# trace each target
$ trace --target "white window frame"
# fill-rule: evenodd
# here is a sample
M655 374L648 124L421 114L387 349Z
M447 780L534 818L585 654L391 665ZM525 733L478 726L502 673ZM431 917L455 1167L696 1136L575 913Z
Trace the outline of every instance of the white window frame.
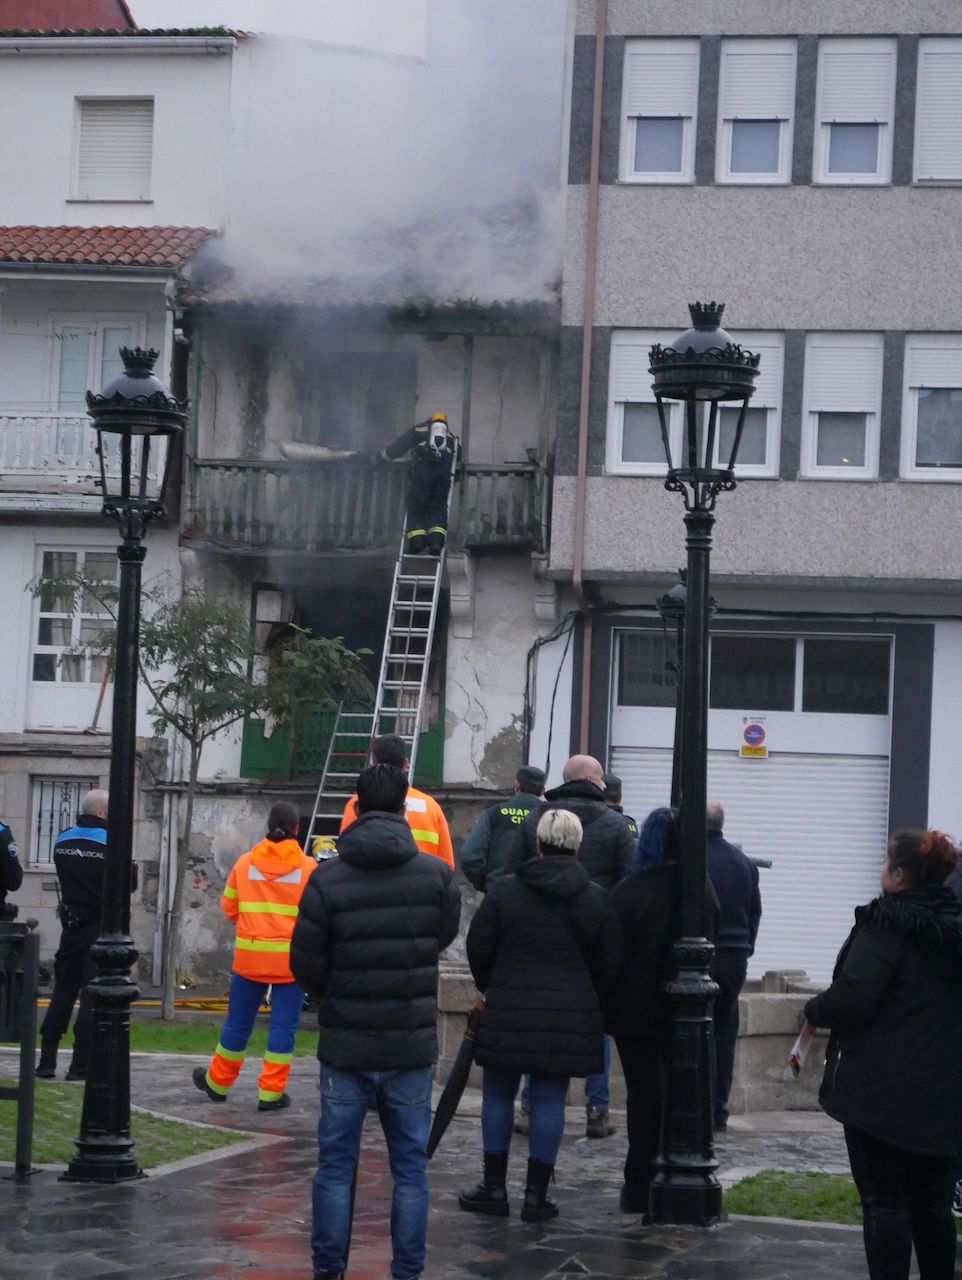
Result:
M152 203L152 189L155 152L156 100L153 94L104 95L90 94L76 97L74 101L74 119L72 169L70 196L71 202L88 203ZM142 185L132 180L130 189L123 193L91 194L83 189L81 176L83 111L86 105L113 104L119 106L134 103L151 103L150 153L145 180Z
M882 333L826 332L807 333L806 342L800 465L800 474L806 478L849 480L870 480L878 477L884 342ZM864 465L858 467L827 466L817 464L817 417L820 412L859 413L866 416ZM818 351L836 353L839 361L838 389L828 397L814 389L812 367ZM864 374L865 390L861 388L852 374L855 359L860 361Z
M143 312L99 314L63 312L54 314L50 319L52 348L49 376L49 402L55 410L60 403L61 336L64 329L86 328L92 337L88 352L88 368L87 387L95 392L102 391L101 373L103 362L105 334L107 329L125 327L131 329L133 345L146 345L147 317ZM85 410L77 409L78 414L85 415Z
M919 467L915 463L918 416L918 398L916 393L919 388L962 388L962 333L924 333L906 335L904 368L901 463L900 472L903 479L939 483L957 483L962 480L962 466L948 467Z
M666 462L651 463L623 461L624 407L629 404L656 404L648 369L648 352L654 343L669 344L677 335L676 331L620 329L612 332L610 352L605 471L611 475L666 476ZM765 465L736 463L735 474L740 478L777 478L779 472L780 436L784 354L784 334L772 331L739 331L731 335L735 341L750 350L761 353L762 363L757 390L747 406L767 409L766 460ZM627 348L632 350L637 360L643 360L644 373L632 398L616 398L616 382L625 376L621 370L618 352ZM673 458L678 465L682 445L683 425L683 407L680 402L666 402L665 408L669 416L669 437ZM716 438L714 463L718 465L718 442Z
M81 654L77 655L82 663L85 679L77 681L65 680L62 676L62 657L81 643L81 629L83 620L105 618L103 614L84 613L77 609L71 615L42 609L41 598L37 596L34 603L29 653L29 683L47 690L52 687L65 687L71 690L99 688L102 682L102 675L91 678L91 663L100 655ZM91 544L86 546L43 545L37 547L37 577L42 574L45 553L71 554L78 558L76 572L80 572L88 554L109 555L114 554L112 546ZM39 641L39 626L44 617L62 618L69 622L71 638L68 645L42 645ZM54 680L35 680L33 673L35 655L54 655L56 660ZM107 680L108 687L113 684L112 675Z
M797 41L793 39L727 39L722 41L719 88L718 135L716 161L716 182L741 185L780 185L790 183L791 177L797 50ZM756 173L731 171L731 160L735 122L777 122L779 129L778 165L776 172ZM771 83L765 88L761 82L765 72Z
M700 60L700 43L697 38L675 39L647 38L626 41L622 97L622 115L620 165L620 181L634 184L690 184L694 182L694 166ZM680 169L676 171L637 171L634 167L637 124L638 119L681 119L683 123ZM633 101L632 79L630 73L632 60L643 58L674 59L676 71L665 79L673 79L674 101L653 99L640 111L637 100Z
M962 37L923 38L919 42L913 166L913 181L920 184L943 183L962 183ZM931 127L926 118L933 111L937 111L942 135L939 139L943 149L942 155L934 160L921 160ZM955 155L946 161L944 147L954 143ZM936 64L940 61L944 64L940 68Z
M891 183L897 51L897 40L887 37L833 38L821 39L819 43L813 176L814 183L832 185L885 185ZM877 166L875 172L830 172L828 166L832 124L874 124L879 126ZM876 68L876 85L871 86L866 102L853 101L852 107L838 106L826 82L829 59L838 57L888 59L886 69Z

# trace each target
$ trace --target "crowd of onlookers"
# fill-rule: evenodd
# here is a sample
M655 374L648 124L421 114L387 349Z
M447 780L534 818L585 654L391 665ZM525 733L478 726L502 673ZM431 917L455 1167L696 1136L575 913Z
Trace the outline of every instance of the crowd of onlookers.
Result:
M567 760L561 785L544 793L545 774L529 766L519 771L513 795L484 809L460 853L463 874L483 895L465 936L468 962L481 998L473 1048L482 1072L482 1178L457 1198L463 1211L508 1216L507 1172L513 1132L527 1135L527 1164L521 1220L540 1223L559 1214L549 1190L563 1135L569 1082L585 1079L586 1136L605 1139L615 1133L608 1109L609 1036L616 1044L627 1090L627 1147L620 1207L645 1216L659 1160L663 1089L670 1063L672 949L681 932L681 851L676 811L657 808L638 826L621 808L621 783L589 755ZM362 1127L369 1108L379 1112L394 1181L391 1221L393 1280L415 1280L424 1267L428 1210L426 1170L433 1066L437 1059L437 961L457 935L462 903L446 821L436 801L408 785L404 743L380 738L345 810L335 857L318 864L301 849L299 811L287 802L272 807L265 838L238 859L227 877L221 907L237 926L227 1016L209 1065L194 1070L194 1084L213 1102L224 1102L240 1071L256 1016L270 988L270 1029L258 1083L258 1109L284 1110L295 1033L306 993L319 1008L320 1105L312 1238L315 1280L336 1280L346 1269ZM829 989L806 1003L806 1020L830 1031L820 1103L843 1127L863 1214L865 1247L871 1280L907 1280L913 1244L923 1280L951 1280L956 1253L952 1201L962 1146L962 1094L954 1078L962 1053L962 892L956 845L940 832L905 831L892 836L883 859L880 896L858 909ZM739 1001L761 916L757 867L725 838L722 806L710 801L706 813L707 932L713 945L712 1096L716 1131L727 1127ZM54 993L43 1027L38 1076L55 1075L57 1044L89 974L106 840L107 794L91 792L76 825L57 840L53 854L63 893ZM20 883L16 850L8 829L0 827L0 900ZM89 1018L82 998L70 1076L83 1078Z

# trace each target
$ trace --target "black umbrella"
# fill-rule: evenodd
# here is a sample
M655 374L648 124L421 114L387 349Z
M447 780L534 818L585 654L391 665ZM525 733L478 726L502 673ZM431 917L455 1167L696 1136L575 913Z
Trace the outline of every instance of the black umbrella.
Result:
M476 1036L484 1003L479 1000L469 1013L465 1034L447 1081L438 1102L426 1149L428 1159L432 1157L457 1109L467 1083L474 1058Z

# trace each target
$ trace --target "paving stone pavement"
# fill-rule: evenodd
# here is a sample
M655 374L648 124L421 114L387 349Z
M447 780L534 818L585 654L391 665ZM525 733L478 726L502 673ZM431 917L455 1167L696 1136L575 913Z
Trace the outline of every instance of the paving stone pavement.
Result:
M213 1105L191 1085L190 1071L201 1059L178 1055L133 1055L133 1102L159 1112L275 1138L256 1151L183 1164L135 1183L114 1187L67 1185L45 1169L24 1183L4 1182L0 1264L1 1280L75 1280L143 1276L156 1280L310 1280L310 1181L314 1167L318 1095L315 1063L296 1059L289 1088L295 1105L286 1113L257 1113L254 1064L247 1064L227 1104ZM429 1169L432 1195L426 1280L582 1280L586 1277L652 1280L851 1280L866 1275L859 1230L737 1218L711 1230L643 1227L637 1217L619 1212L618 1195L624 1151L623 1117L615 1117L620 1132L603 1142L584 1138L583 1112L572 1107L557 1171L558 1220L539 1226L522 1224L515 1210L508 1219L487 1219L459 1211L455 1193L476 1181L480 1166L479 1096L469 1092ZM847 1169L840 1129L818 1113L779 1113L735 1118L716 1146L723 1183L759 1168ZM372 1114L365 1125L348 1280L384 1280L389 1268L390 1177L377 1117ZM522 1139L516 1138L517 1154L508 1176L512 1198L519 1204L526 1160Z

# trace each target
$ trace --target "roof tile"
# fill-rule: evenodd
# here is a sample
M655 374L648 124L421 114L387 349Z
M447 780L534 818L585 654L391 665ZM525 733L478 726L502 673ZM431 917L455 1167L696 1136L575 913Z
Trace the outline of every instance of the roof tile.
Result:
M199 247L216 232L204 227L135 227L17 226L0 228L0 262L53 262L65 264L116 265L174 270L182 267Z

